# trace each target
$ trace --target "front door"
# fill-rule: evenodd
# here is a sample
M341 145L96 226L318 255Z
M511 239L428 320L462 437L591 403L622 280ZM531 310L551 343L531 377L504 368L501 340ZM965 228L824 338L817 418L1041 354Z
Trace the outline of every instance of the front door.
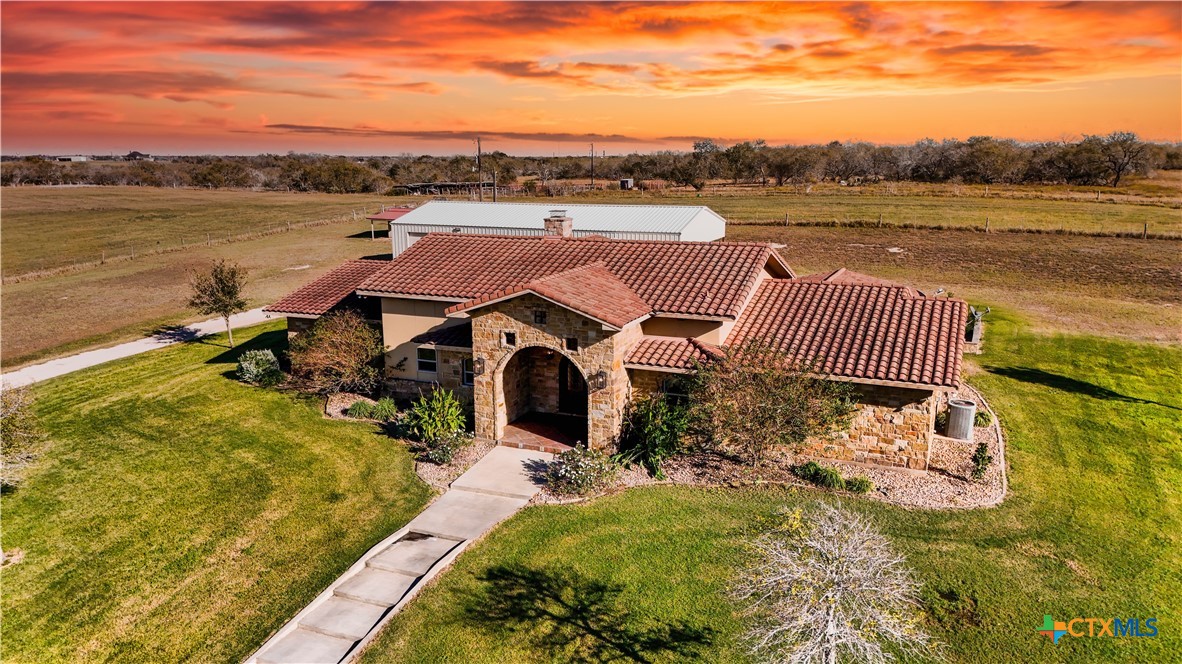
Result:
M558 409L560 413L582 416L587 416L587 385L579 369L566 357L562 357L559 366L559 394Z

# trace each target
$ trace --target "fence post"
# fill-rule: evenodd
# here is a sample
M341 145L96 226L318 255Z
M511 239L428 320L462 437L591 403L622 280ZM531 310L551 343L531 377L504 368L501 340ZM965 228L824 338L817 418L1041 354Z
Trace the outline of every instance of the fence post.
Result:
M882 215L880 212L878 215L878 227L881 228L882 226Z
M785 214L785 224L786 226L790 225L789 218L789 214L787 211Z
M1144 222L1143 228L1142 239L1147 239L1148 228L1148 224Z
M105 250L106 249L102 250L102 254L101 263L104 264L105 264Z
M985 220L985 233L989 233L990 231L990 221L988 217L986 217Z
M211 238L211 233L207 231L207 246L211 246L212 243Z

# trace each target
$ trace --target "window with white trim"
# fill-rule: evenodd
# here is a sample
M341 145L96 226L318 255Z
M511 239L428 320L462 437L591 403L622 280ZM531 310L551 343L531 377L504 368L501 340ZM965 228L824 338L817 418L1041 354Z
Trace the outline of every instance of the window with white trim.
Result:
M417 351L417 367L419 372L429 372L433 373L437 372L438 361L436 349L432 348L420 347Z

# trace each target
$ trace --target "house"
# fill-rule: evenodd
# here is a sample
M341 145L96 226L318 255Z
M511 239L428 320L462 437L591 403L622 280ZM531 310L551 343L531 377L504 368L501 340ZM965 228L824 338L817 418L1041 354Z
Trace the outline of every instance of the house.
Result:
M389 222L392 254L396 257L427 234L439 232L479 234L540 236L544 233L543 220L551 210L549 205L525 203L493 203L458 201L432 201L412 210L388 210L368 219ZM559 215L573 218L573 233L576 238L596 235L618 239L649 240L709 241L721 239L725 236L725 219L705 206L605 205L568 205Z
M594 447L609 447L618 435L627 401L641 393L676 390L677 378L730 345L757 339L813 362L830 378L855 384L860 409L850 429L811 448L816 456L926 470L940 394L958 388L967 308L961 300L929 297L907 287L846 271L798 277L770 245L761 243L628 240L575 236L569 216L545 218L543 235L534 236L431 233L382 266L343 266L271 306L269 311L310 316L344 306L346 297L379 302L388 389L409 397L439 385L460 393L474 411L477 436L507 444L536 444L538 431L555 440L547 449L562 449L561 442L584 441Z

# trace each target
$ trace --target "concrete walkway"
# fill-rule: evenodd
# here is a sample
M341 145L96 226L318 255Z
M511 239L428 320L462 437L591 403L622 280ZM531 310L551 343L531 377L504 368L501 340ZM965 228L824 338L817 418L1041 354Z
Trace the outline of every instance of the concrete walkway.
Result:
M88 351L30 366L4 374L0 379L2 385L14 387L27 385L112 361L182 342L225 331L225 322L220 317L157 334L150 337L110 347ZM272 316L258 308L230 316L231 328L245 327L264 322Z
M248 664L278 664L282 663L331 664L351 661L379 632L382 626L406 605L430 579L447 568L467 546L527 504L541 488L534 478L537 470L552 459L552 454L497 446L451 484L451 488L405 526L368 551L356 563L271 638L247 660Z

